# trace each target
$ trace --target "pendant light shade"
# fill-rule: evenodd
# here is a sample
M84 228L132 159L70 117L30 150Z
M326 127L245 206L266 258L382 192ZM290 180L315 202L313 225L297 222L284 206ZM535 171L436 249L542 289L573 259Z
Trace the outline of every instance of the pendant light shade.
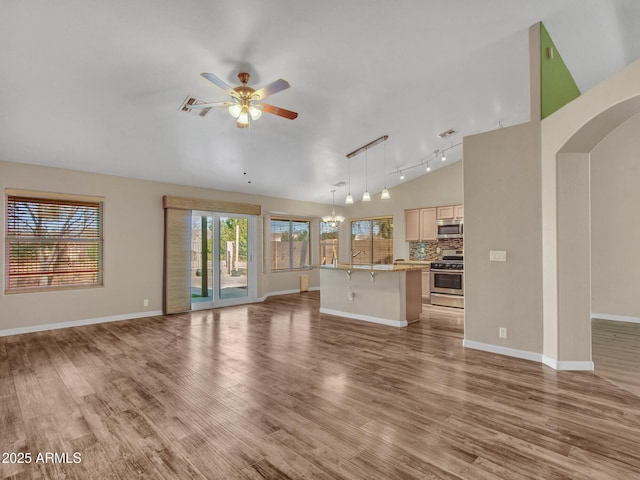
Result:
M384 169L383 172L385 182L385 186L381 193L380 199L385 200L391 199L390 198L390 193L386 186L386 143L385 141L383 155L384 155L383 162Z
M367 150L365 150L365 192L363 193L362 200L364 202L370 202L371 200L370 195L368 191L368 157Z
M351 195L350 188L351 184L350 169L351 158L349 156L348 161L348 194L345 200L345 204L353 204L354 202L353 196Z

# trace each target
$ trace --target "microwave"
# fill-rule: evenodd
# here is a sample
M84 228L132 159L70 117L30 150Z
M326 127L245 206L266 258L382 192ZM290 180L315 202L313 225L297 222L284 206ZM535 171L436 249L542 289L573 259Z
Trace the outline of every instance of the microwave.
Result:
M463 238L463 220L446 219L442 219L436 221L437 235L437 239L442 239Z

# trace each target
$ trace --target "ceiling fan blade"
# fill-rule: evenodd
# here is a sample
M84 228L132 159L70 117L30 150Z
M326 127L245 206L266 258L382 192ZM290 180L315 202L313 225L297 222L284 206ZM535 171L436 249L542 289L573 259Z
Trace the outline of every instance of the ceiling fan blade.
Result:
M222 107L226 107L230 106L234 104L234 102L216 102L212 103L205 103L197 104L185 105L185 107L192 110L209 108Z
M258 103L255 105L263 108L261 109L265 112L283 117L292 120L298 118L298 113L279 107L268 104L262 103Z
M285 79L279 79L257 90L252 94L252 98L256 100L262 100L274 94L286 89L290 87L290 85Z
M239 97L239 95L232 87L227 84L222 80L213 74L205 72L200 75L208 80L231 96L235 97Z

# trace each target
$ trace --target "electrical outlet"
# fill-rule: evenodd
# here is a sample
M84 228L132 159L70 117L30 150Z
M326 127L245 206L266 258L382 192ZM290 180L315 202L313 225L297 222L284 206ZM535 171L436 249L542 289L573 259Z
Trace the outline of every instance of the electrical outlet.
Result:
M144 299L143 302L143 306L147 307L148 305L149 307L149 301L148 299Z
M490 251L490 261L493 261L506 262L507 258L507 252L505 251Z
M501 327L499 329L499 338L506 339L507 337L507 328Z

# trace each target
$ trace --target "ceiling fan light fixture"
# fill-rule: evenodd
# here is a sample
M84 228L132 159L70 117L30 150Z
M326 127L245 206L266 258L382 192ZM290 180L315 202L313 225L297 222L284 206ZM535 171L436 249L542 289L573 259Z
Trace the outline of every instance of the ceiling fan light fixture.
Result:
M381 197L379 197L383 200L390 199L390 194L389 190L385 187L382 191L381 193Z
M231 105L228 110L231 116L237 119L241 113L242 109L241 105L236 103L236 104Z
M247 127L249 124L249 113L247 108L243 106L242 110L239 115L237 121L238 126L242 128L243 127Z
M254 106L251 106L249 109L249 113L252 119L253 120L257 120L261 117L262 113L262 110L259 109Z

